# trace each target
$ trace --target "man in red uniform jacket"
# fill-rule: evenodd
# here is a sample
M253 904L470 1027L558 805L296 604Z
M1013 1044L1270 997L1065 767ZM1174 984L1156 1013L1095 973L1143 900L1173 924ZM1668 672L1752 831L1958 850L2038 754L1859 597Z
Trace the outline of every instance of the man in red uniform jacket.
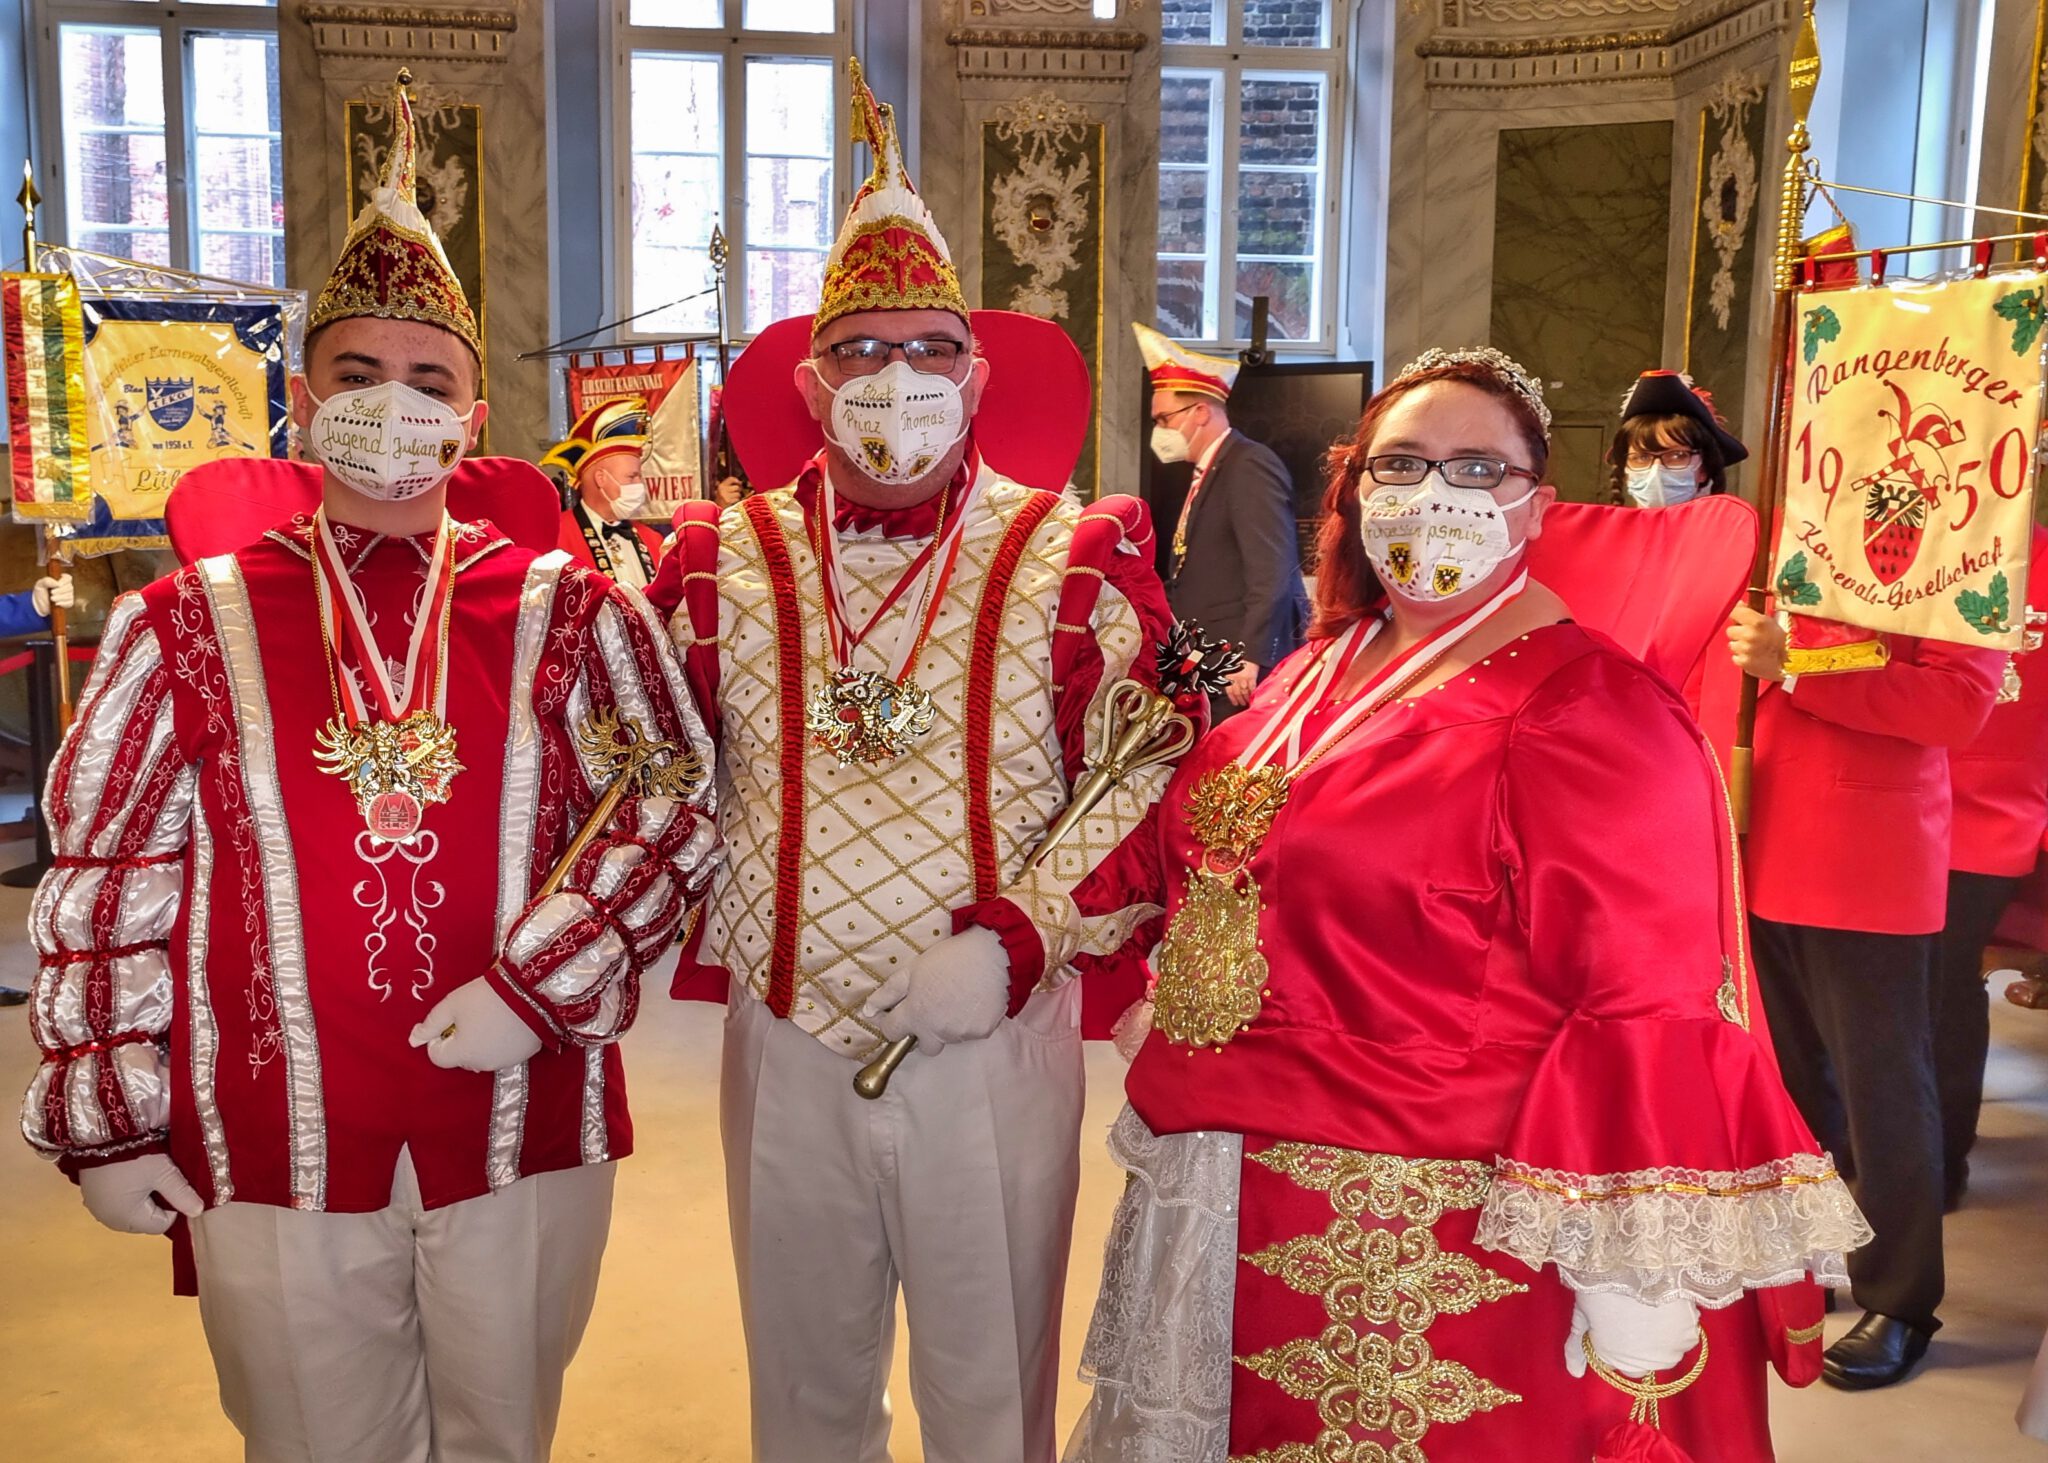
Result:
M2034 528L2026 601L2028 650L2012 659L2006 685L1980 737L1950 757L1954 807L1946 922L1940 941L1935 994L1935 1055L1942 1118L1945 1200L1953 1208L1967 1184L1968 1154L1975 1140L1989 1036L1988 1006L1981 971L1982 954L2021 878L2034 869L2048 825L2048 654L2041 651L2040 606L2048 607L2048 529Z
M1937 941L1945 916L1950 817L1949 752L1974 740L1991 710L2003 663L1998 654L1926 640L1888 636L1889 661L1882 668L1810 678L1785 674L1785 634L1776 622L1739 605L1728 633L1736 666L1764 682L1757 709L1752 815L1747 846L1750 927L1761 992L1786 1084L1814 1132L1853 1176L1855 1196L1876 1237L1848 1259L1853 1298L1867 1314L1825 1354L1824 1380L1851 1391L1903 1380L1927 1350L1943 1289L1941 1141L1930 1008Z
M642 477L642 460L647 443L648 415L644 402L636 397L600 403L580 417L569 436L541 460L541 466L558 468L566 475L574 496L563 514L558 546L578 562L622 584L644 591L653 581L665 534L637 518L649 498Z

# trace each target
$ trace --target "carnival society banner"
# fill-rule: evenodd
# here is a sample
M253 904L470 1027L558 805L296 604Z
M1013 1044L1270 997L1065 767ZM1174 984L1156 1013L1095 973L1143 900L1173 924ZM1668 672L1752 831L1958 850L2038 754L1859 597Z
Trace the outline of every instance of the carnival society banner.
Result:
M2048 274L2024 273L1936 283L1806 292L1797 297L1783 518L1773 582L1781 609L1873 630L2007 650L2020 649L2038 440L2043 406L2043 323L2048 311Z

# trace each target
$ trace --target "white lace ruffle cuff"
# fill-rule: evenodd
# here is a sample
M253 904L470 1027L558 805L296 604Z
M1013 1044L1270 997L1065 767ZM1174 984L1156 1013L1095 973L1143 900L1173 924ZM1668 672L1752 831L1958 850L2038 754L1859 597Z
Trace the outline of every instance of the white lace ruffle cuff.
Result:
M1809 1276L1824 1285L1846 1285L1845 1253L1869 1241L1872 1233L1827 1156L1801 1154L1737 1172L1664 1168L1603 1175L1572 1174L1500 1160L1475 1234L1477 1245L1520 1259L1535 1269L1551 1263L1574 1290L1625 1293L1651 1304L1682 1296L1705 1308L1726 1307L1748 1290L1788 1284Z

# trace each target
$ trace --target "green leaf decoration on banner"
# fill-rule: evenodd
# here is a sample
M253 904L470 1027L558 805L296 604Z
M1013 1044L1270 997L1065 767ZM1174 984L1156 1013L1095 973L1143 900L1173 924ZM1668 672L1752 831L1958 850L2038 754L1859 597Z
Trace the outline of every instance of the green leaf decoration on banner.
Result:
M1988 594L1981 594L1969 589L1960 590L1955 598L1956 608L1967 623L1981 635L1997 635L2010 631L2010 607L2008 581L2002 571L1992 578Z
M2038 286L2032 289L2011 291L2000 297L1994 305L1995 313L2013 323L2012 345L2016 354L2023 356L2032 349L2042 330L2044 318L2048 318L2048 301L2044 301L2044 290Z
M1830 307L1820 306L1806 312L1803 339L1804 360L1806 364L1812 364L1822 343L1834 341L1839 337L1841 330L1839 319Z
M1775 583L1775 594L1782 605L1815 606L1821 602L1821 591L1818 585L1807 580L1808 567L1805 553L1796 552L1782 567Z

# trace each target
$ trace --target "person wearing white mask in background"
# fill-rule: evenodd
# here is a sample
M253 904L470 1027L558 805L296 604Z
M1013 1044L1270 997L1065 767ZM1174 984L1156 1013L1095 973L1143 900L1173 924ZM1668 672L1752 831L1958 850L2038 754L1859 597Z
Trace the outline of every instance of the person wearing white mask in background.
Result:
M1066 890L1146 814L1166 769L1134 772L1041 869L1024 865L1062 808L1120 678L1152 682L1168 617L1143 504L1112 497L1089 506L1009 480L982 459L971 430L989 378L944 240L904 172L893 121L853 65L854 131L875 160L834 248L794 387L824 430L825 445L792 483L724 508L688 503L650 599L668 621L721 740L722 827L731 852L677 991L728 999L721 1106L730 1216L747 1346L754 1458L772 1463L886 1459L896 1291L901 1282L924 1457L935 1463L1045 1463L1054 1452L1059 1323L1078 1174L1083 1071L1074 962L1110 934L1079 919ZM855 1074L891 1040L917 1038L879 1101L856 1095Z
M541 468L557 468L566 475L574 497L564 512L558 546L579 562L629 587L643 590L653 581L666 531L640 520L649 498L641 473L648 436L649 412L640 397L598 403L583 414L565 439L540 460Z
M1734 854L1709 757L1678 698L1640 663L1581 626L1523 562L1549 508L1547 410L1531 376L1496 350L1430 350L1373 397L1352 441L1334 448L1317 555L1316 624L1250 710L1209 734L1178 768L1152 819L1074 892L1091 920L1167 909L1150 1017L1109 1147L1127 1172L1081 1369L1095 1389L1065 1456L1073 1462L1425 1456L1433 1463L1563 1463L1649 1455L1655 1434L1617 1439L1644 1393L1661 1396L1664 1435L1703 1463L1768 1463L1765 1355L1789 1365L1787 1300L1815 1364L1822 1298L1806 1276L1840 1274L1842 1249L1865 1234L1845 1188L1807 1132L1760 1042L1728 897Z
M314 304L292 407L307 453L322 465L320 509L118 600L51 779L47 808L56 859L36 892L29 928L40 958L30 1026L43 1057L21 1110L26 1138L80 1184L87 1209L111 1230L159 1234L188 1225L201 1314L223 1401L251 1460L534 1462L548 1457L566 1369L590 1312L610 1219L614 1162L632 1147L617 1040L638 1006L637 979L707 889L718 846L709 806L709 739L646 604L597 575L446 514L447 484L484 422L477 322L414 199L412 110L401 85L387 170ZM682 752L670 784L625 798L552 895L537 891L608 779L575 752L582 711L621 716ZM146 1454L142 1437L107 1451Z
M1747 460L1747 447L1724 426L1707 391L1696 386L1688 375L1666 370L1644 371L1623 399L1620 425L1607 453L1612 501L1644 508L1670 507L1727 490L1726 469Z

